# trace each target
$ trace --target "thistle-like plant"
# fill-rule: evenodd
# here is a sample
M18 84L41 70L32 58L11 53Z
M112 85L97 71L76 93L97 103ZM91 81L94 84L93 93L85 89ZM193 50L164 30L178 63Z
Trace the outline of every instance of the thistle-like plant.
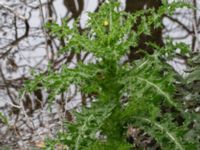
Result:
M47 141L47 148L54 149L56 144L60 144L74 150L81 150L85 149L92 150L127 150L135 146L127 141L127 137L126 133L129 126L141 129L154 139L161 148L166 150L177 149L182 150L197 149L195 141L186 140L185 137L189 130L190 119L188 114L183 111L182 104L174 99L173 95L175 90L174 81L175 83L175 72L167 63L168 57L174 55L173 49L171 51L172 44L161 48L152 43L148 45L156 48L153 54L147 54L145 50L141 50L145 54L142 59L129 62L123 60L129 53L129 48L137 46L141 34L151 34L151 28L161 27L161 19L164 13L172 13L176 7L183 7L183 3L175 3L168 4L164 3L158 10L150 9L142 10L132 14L123 11L119 11L119 3L113 2L109 2L103 4L97 13L89 13L89 18L86 31L80 32L77 21L71 29L65 22L60 26L54 22L46 25L52 34L65 40L66 46L61 49L61 53L72 52L77 54L86 53L90 53L93 57L93 61L89 62L78 62L74 68L69 67L66 63L59 71L49 71L48 73L36 75L34 80L29 82L24 88L28 91L36 90L42 86L50 91L50 100L56 96L67 90L70 85L76 85L81 93L90 99L91 107L87 107L83 106L80 112L73 111L75 121L66 123L66 131L58 134L55 139ZM182 119L181 123L177 118L179 115ZM140 20L140 25L136 22Z

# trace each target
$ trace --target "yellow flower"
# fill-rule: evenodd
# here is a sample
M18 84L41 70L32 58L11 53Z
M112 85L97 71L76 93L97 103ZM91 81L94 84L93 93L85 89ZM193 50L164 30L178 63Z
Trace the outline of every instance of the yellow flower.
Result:
M104 26L108 26L109 24L107 20L105 20L103 24Z

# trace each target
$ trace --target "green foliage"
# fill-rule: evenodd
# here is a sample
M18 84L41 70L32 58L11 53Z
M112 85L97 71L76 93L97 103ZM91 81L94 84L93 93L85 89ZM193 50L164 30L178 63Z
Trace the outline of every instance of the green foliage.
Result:
M190 72L186 79L187 81L187 83L191 83L195 81L200 81L200 54L196 53L198 54L193 54L194 56L189 60L189 64L191 69L190 68Z
M194 109L199 107L200 103L200 66L200 60L199 62L200 54L198 53L193 53L195 54L191 54L187 59L188 68L186 72L186 75L183 80L182 78L182 83L178 84L178 92L177 96L183 101L184 101L184 107L185 107L191 111L195 111L196 110ZM198 113L198 108L197 110Z
M177 6L186 6L181 3L174 3L164 5L157 10L152 9L142 10L132 14L117 10L120 3L110 2L102 5L97 13L90 13L86 31L80 32L77 21L74 24L72 29L63 21L62 27L55 23L45 25L51 32L51 34L56 36L65 40L66 46L61 49L62 53L73 52L80 54L83 52L89 53L93 55L95 62L77 62L76 67L72 68L65 64L59 71L49 71L48 73L35 76L35 79L26 84L25 89L29 92L42 88L50 92L50 97L51 101L57 95L66 91L70 85L75 85L79 87L80 92L89 97L93 97L90 102L92 106L88 108L83 106L80 112L74 111L74 122L66 122L66 131L58 134L57 138L47 141L47 149L54 149L56 144L66 145L71 149L80 150L109 150L113 149L120 150L127 150L134 146L127 142L126 130L128 125L134 125L146 132L155 139L162 149L170 150L175 149L183 150L190 149L197 149L196 143L189 138L184 137L188 137L189 127L191 120L187 112L184 111L181 103L175 100L173 96L176 89L174 85L175 79L175 73L166 61L175 54L171 49L176 47L171 43L167 43L165 47L161 48L150 42L149 45L155 47L156 51L151 56L144 51L145 55L142 59L128 63L121 62L122 58L129 54L129 50L130 46L136 47L138 43L141 34L150 34L151 27L160 27L162 15L167 12L172 13ZM181 50L185 50L185 45L181 44L177 45ZM182 117L183 121L179 122L177 119L178 115ZM132 30L132 26L136 26L137 31ZM137 24L138 19L141 19L141 24ZM167 111L172 108L175 111Z
M190 124L191 129L190 130L187 134L186 139L193 139L194 143L198 144L198 149L200 146L200 130L199 126L200 122L200 118L199 114L200 110L200 72L199 73L200 67L200 60L199 62L200 54L198 53L192 53L187 59L188 64L188 68L186 77L183 80L182 78L182 83L179 83L177 86L177 92L176 96L184 105L185 110L186 110L191 113L189 117L194 121Z
M0 112L0 121L5 124L8 124L8 121L6 117Z

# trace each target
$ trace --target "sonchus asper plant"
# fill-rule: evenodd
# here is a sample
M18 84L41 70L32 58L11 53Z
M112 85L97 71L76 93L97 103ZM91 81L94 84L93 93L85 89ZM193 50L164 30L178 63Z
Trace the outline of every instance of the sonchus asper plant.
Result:
M150 55L143 50L145 56L141 59L130 62L122 60L129 54L129 48L137 46L141 34L151 34L151 28L161 27L161 19L164 13L172 13L178 7L186 6L182 3L175 3L168 4L165 2L158 10L152 9L141 10L133 14L128 13L119 10L119 3L113 2L105 2L96 13L89 13L89 19L85 30L81 32L76 21L71 29L65 22L60 26L54 22L46 25L52 35L64 39L66 46L61 49L61 53L73 52L77 54L90 53L94 57L93 61L86 63L79 61L73 69L68 64L64 64L59 71L49 71L48 73L36 75L34 80L29 82L24 88L28 91L36 90L42 86L50 91L50 100L56 96L67 90L70 85L76 85L81 93L84 93L90 100L91 107L87 107L83 106L80 112L73 111L75 121L66 123L66 131L63 133L59 133L55 139L47 141L46 147L50 149L54 149L57 143L73 150L127 150L135 147L127 139L127 127L132 126L145 132L154 139L161 149L170 150L197 150L197 146L195 140L185 138L189 129L190 119L189 114L182 109L182 104L175 100L173 96L175 89L174 83L175 81L175 72L167 63L168 58L174 54L173 50L169 49L168 45L162 48L158 47L152 43L148 45L155 47L155 53ZM177 116L181 116L182 120L181 123L177 120ZM140 25L136 22L140 20ZM134 25L136 30L132 30Z

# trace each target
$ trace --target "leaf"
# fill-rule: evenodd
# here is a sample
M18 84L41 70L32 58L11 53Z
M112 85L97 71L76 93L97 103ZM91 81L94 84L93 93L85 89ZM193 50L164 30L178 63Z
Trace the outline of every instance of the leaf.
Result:
M171 99L169 94L161 89L162 88L158 87L160 86L152 82L147 79L141 78L142 77L137 77L139 80L145 82L149 85L151 85L149 86L155 88L158 92L159 93L164 96L169 103L173 106L177 107L177 104L176 103L171 100L173 99Z
M8 120L0 111L0 122L1 120L4 124L8 125Z
M132 117L135 119L139 119L139 120L147 122L147 123L152 124L162 132L166 132L165 133L172 142L175 143L176 147L180 150L185 150L185 149L179 141L176 136L171 133L170 132L167 128L160 124L154 121L144 117Z
M195 68L195 70L190 73L186 78L187 83L190 83L196 81L200 81L200 68Z

